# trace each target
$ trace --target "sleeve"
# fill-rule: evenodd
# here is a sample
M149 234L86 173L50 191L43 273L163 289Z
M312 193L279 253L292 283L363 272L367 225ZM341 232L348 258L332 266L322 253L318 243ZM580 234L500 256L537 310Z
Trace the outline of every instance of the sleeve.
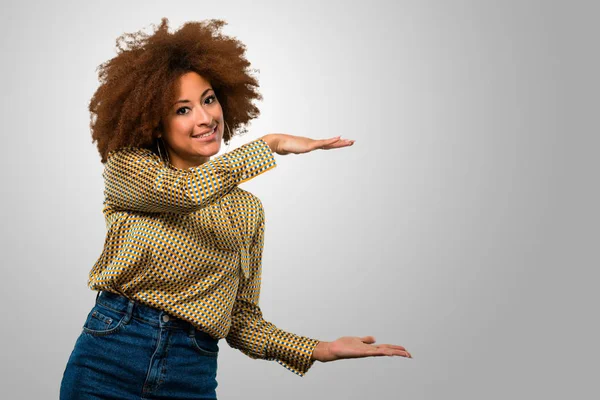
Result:
M264 320L258 303L260 294L262 255L264 240L264 212L261 205L261 221L250 248L250 278L241 280L232 314L232 325L226 339L230 347L238 349L251 358L256 359L274 360L292 372L302 377L311 368L315 361L311 356L319 340L297 335L280 329L270 322Z
M134 147L126 147L110 152L102 175L105 183L105 202L119 209L147 212L189 213L213 203L229 192L235 186L277 166L272 151L263 139L257 139L198 166L185 170L179 170L168 167L149 149Z

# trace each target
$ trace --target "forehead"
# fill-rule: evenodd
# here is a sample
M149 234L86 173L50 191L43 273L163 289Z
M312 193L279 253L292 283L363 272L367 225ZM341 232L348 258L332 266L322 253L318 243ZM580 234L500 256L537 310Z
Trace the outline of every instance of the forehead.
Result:
M187 72L178 78L178 88L179 94L184 94L189 93L190 95L198 92L201 93L205 91L206 89L211 88L210 82L196 72Z

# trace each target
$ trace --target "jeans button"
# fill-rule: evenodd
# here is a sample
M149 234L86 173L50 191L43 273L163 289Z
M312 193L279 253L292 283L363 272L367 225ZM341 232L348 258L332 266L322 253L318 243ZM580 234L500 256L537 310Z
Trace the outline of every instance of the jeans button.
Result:
M162 320L165 322L168 322L169 320L169 315L165 314L162 316Z

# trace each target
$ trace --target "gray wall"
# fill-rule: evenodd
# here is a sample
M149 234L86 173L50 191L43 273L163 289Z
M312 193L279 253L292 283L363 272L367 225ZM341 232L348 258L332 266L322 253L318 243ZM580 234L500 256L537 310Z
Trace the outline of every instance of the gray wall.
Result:
M339 1L201 2L27 2L2 4L1 20L2 214L2 389L3 397L14 399L56 399L64 367L96 294L86 287L87 276L104 243L102 164L89 132L88 102L98 83L95 67L115 55L115 39L122 33L148 28L166 15L175 30L185 21L219 18L229 21L223 32L237 37L247 45L247 57L260 72L262 115L249 126L249 134L232 142L230 150L267 133L281 132L320 139L338 135L357 140L351 148L277 157L278 167L241 186L262 198L267 218L261 305L266 318L282 329L327 341L343 336L376 336L378 343L402 344L415 359L381 357L318 363L301 379L274 362L252 360L222 342L218 382L219 398L354 399L421 399L592 398L597 396L598 320L598 113L599 73L598 38L598 1L371 1L360 4Z

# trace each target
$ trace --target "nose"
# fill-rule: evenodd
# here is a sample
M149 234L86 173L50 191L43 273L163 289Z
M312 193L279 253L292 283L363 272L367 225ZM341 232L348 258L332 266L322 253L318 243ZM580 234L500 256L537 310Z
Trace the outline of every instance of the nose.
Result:
M202 107L198 107L195 109L199 111L196 114L196 124L199 126L204 125L211 126L212 124L213 118L211 114L205 109Z

